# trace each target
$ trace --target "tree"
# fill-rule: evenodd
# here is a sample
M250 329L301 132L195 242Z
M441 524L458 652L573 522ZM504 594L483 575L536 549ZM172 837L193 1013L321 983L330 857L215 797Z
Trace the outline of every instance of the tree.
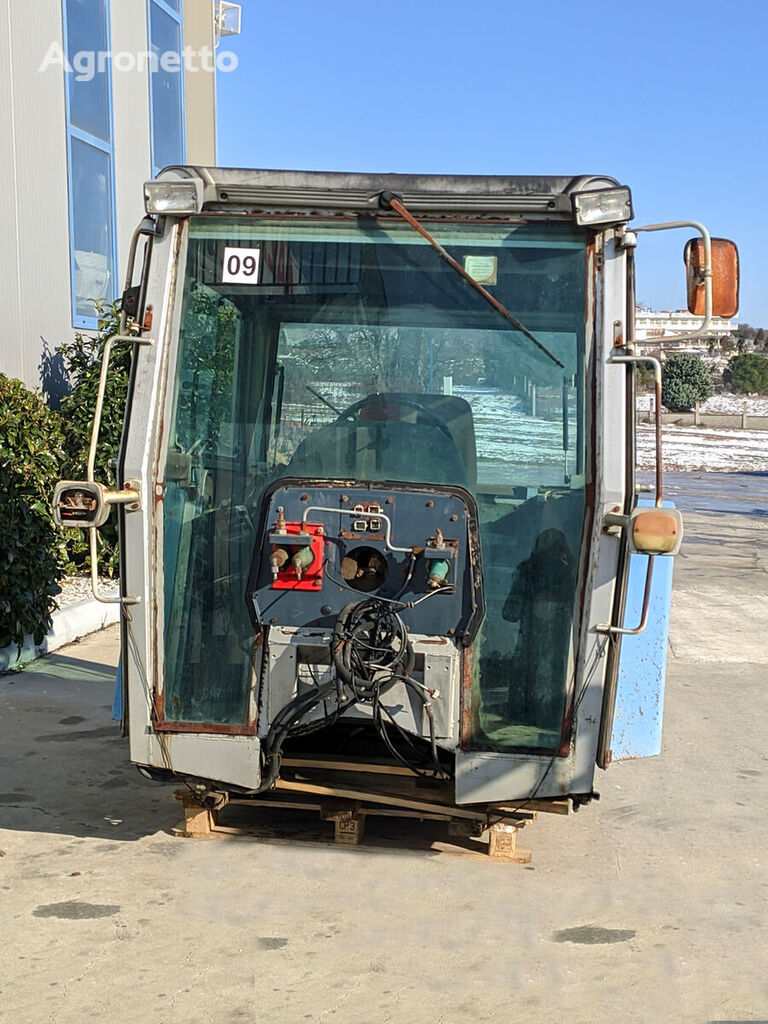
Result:
M754 340L760 329L755 328L747 323L743 323L738 326L734 332L734 335L737 340L742 339L746 341Z
M720 339L720 348L722 352L732 352L737 346L737 342L733 337L726 335Z
M746 353L732 357L723 373L723 380L735 390L745 393L762 393L768 390L768 357L754 353Z
M665 363L662 372L662 400L667 409L674 412L691 411L698 401L702 401L711 396L714 390L711 369L703 359L694 354L680 354L669 358Z

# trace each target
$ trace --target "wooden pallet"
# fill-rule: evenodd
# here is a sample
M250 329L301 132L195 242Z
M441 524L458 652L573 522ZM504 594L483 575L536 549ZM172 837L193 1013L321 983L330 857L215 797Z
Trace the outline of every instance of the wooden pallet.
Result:
M500 814L488 828L487 814L413 797L348 790L342 786L279 779L274 790L254 798L236 798L220 792L194 792L188 789L176 791L175 796L182 804L185 817L172 831L175 836L197 838L236 838L279 843L334 843L349 849L370 850L374 848L410 853L449 854L518 863L530 863L531 851L517 845L517 832L536 817L533 812Z

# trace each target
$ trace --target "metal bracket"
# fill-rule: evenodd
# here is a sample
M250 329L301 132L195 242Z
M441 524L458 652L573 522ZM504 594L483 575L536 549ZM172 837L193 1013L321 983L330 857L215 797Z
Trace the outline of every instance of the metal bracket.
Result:
M609 624L599 624L594 627L596 633L614 635L638 635L644 631L647 625L649 612L653 573L653 569L656 555L649 555L643 599L640 622L636 628L625 628Z

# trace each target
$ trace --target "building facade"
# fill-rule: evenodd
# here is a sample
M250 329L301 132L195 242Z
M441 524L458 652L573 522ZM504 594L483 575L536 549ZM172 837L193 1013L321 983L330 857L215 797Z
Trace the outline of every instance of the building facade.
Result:
M670 354L686 351L708 352L711 348L718 349L723 338L731 337L738 326L738 322L729 318L713 316L707 335L696 338L677 338L677 336L696 330L702 322L702 318L691 314L686 310L664 311L652 311L636 308L635 325L635 339L639 350L642 354L658 356L663 359Z
M216 164L215 3L211 0L37 0L31 3L9 2L0 16L0 137L8 163L10 192L3 203L3 222L0 234L0 295L5 318L0 345L0 372L40 389L55 402L65 383L53 355L58 345L71 339L74 331L96 328L95 300L115 300L121 293L130 238L143 213L142 182L170 163Z

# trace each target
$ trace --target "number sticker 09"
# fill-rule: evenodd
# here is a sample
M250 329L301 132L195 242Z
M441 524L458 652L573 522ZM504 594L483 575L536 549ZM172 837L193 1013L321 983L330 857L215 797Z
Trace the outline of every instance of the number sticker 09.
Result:
M260 257L260 249L252 247L225 247L224 251L221 281L227 283L257 284L258 276Z

